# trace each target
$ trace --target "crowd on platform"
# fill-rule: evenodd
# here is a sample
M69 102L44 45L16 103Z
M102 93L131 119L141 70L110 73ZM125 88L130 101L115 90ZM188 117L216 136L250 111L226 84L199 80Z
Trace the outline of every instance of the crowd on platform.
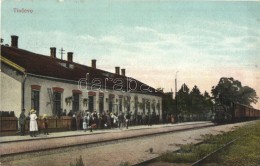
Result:
M149 113L145 114L140 112L136 114L129 112L124 113L119 111L119 114L114 113L109 111L104 111L101 113L97 113L96 111L90 112L87 110L85 111L69 112L68 115L72 117L71 126L71 130L82 130L87 131L88 129L91 133L94 129L106 129L117 128L121 129L125 127L127 130L129 126L138 125L146 125L150 126L154 124L159 124L159 116L154 112ZM25 123L26 119L30 119L29 126L29 132L31 137L36 137L39 131L37 120L36 110L32 109L27 117L25 114L25 109L23 109L20 115L19 120L20 135L25 135ZM42 117L43 120L41 126L41 130L43 130L44 134L49 135L48 128L48 119L45 113Z
M139 113L135 114L131 112L127 112L125 113L121 112L118 114L112 112L106 111L101 112L103 113L98 113L95 111L91 113L92 112L86 111L80 111L76 112L70 112L68 115L73 117L72 124L72 128L76 129L77 130L85 130L90 129L91 132L93 128L104 129L117 128L121 128L125 127L128 128L128 126L137 125L147 125L158 124L159 122L159 116L154 113L156 112L144 114L145 113Z

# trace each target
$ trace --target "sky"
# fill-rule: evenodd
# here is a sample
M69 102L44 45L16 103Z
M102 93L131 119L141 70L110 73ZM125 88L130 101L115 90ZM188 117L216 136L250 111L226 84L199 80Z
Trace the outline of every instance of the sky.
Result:
M74 52L74 62L91 66L91 59L97 59L97 67L107 71L114 72L116 65L126 69L126 75L137 79L155 88L163 87L165 92L175 90L174 80L177 76L178 89L185 82L191 90L194 85L197 85L202 93L206 90L210 92L212 87L217 85L220 77L231 77L242 82L242 86L249 86L255 89L260 98L260 2L254 1L177 1L155 0L46 0L1 0L1 36L6 44L10 44L10 35L19 35L19 48L46 55L50 54L50 47L62 48L67 52ZM32 13L18 13L15 8L20 9L32 10ZM260 109L260 100L255 107ZM57 57L61 58L58 50ZM67 59L65 54L62 59Z

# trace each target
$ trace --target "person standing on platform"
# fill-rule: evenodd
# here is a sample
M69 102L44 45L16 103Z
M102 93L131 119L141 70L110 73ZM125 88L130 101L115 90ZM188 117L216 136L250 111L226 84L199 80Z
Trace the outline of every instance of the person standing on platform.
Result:
M146 116L144 112L142 114L142 125L145 125L146 123Z
M118 126L120 130L123 126L124 116L122 112L120 112L118 116Z
M26 123L25 109L22 109L22 111L19 118L20 133L21 136L24 136L25 134L25 121Z
M90 132L93 132L93 129L95 126L96 125L94 120L93 117L93 113L90 113L89 116L89 124Z
M73 112L71 109L72 116L71 127L72 125L72 130L77 130L77 123L76 116L76 112Z
M171 114L171 123L174 124L174 116L175 115Z
M127 112L125 116L126 128L127 129L128 129L129 121L131 116L129 112Z
M107 121L106 125L107 123L107 128L111 128L111 124L112 126L111 121L111 117L109 112L108 110L106 115L107 117Z
M30 112L30 136L32 137L36 137L36 133L38 130L37 119L36 110L32 109Z
M148 126L152 126L152 116L151 112L148 112Z
M98 115L96 111L96 109L93 113L93 116L92 116L95 124L98 125L98 119L99 121L98 116Z
M84 132L86 132L88 124L87 121L88 121L87 117L88 119L87 114L85 111L83 118L83 128Z
M111 123L110 121L111 125L111 128L114 128L114 115L112 111L110 114L110 119Z
M76 126L77 130L80 130L81 128L80 122L82 118L82 116L81 111L77 111L76 118Z
M48 128L48 123L47 114L44 114L43 117L43 125L44 131L44 135L47 135L45 134L49 135Z

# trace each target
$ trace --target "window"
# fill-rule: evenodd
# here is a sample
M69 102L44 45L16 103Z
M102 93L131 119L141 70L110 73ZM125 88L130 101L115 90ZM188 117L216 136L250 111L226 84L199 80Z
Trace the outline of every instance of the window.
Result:
M114 110L115 99L115 95L113 94L109 94L108 103L108 107L110 112L113 112Z
M72 104L73 108L73 111L79 111L79 93L73 93L73 106Z
M60 116L62 109L61 100L62 102L62 93L60 92L55 92L53 93L54 99L53 97L54 101L54 109L53 107L54 111L54 114L57 114L55 115Z
M94 96L89 96L89 111L92 112L94 111Z
M157 107L158 112L160 115L160 100L158 100Z
M127 112L130 112L130 99L132 98L128 97L127 98Z
M138 97L135 97L134 105L135 109L135 115L137 115L138 109Z
M150 110L151 112L150 107L150 101L148 99L146 104L148 112L149 113L151 113Z
M99 96L99 113L102 113L104 110L104 96Z
M145 99L142 99L142 103L143 113L145 113L145 107L146 109L145 104Z
M39 115L40 110L38 109L40 108L39 105L39 97L40 91L38 90L32 90L31 93L31 108L32 108L36 110L38 115Z
M109 112L112 112L113 110L113 98L111 97L109 97Z
M152 109L154 113L155 111L155 100L153 100L152 105Z

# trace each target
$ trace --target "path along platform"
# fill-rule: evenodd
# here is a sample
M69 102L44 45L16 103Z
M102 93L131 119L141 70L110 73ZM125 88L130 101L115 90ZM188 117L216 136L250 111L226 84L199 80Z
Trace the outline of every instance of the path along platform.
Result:
M126 139L143 136L149 135L169 132L174 131L185 130L193 128L194 126L199 127L213 126L213 123L209 122L186 122L188 123L171 124L167 124L148 126L131 126L127 129L125 128L121 129L115 128L116 129L95 130L92 132L88 131L84 132L83 130L52 133L49 135L45 135L41 134L36 137L30 137L29 135L25 136L8 136L0 137L0 155L3 156L22 153L31 152L42 150L46 150L55 149L63 147L97 143L104 142L114 141L122 139Z

